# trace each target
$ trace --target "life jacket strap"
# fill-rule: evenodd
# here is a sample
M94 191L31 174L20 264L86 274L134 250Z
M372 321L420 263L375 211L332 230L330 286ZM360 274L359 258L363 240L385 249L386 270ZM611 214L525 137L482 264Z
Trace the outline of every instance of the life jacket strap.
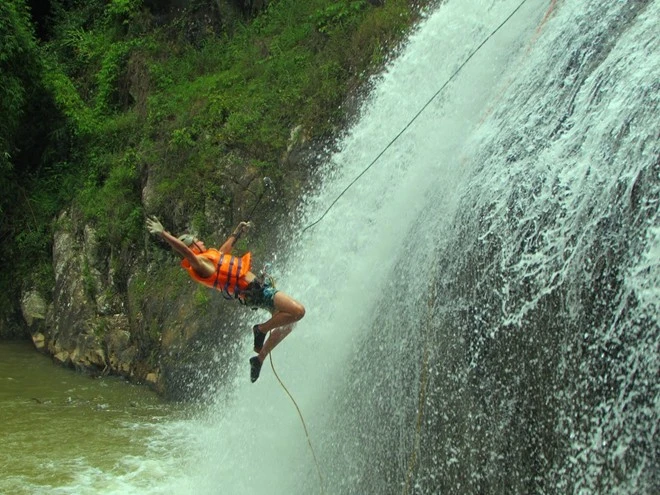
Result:
M238 295L240 287L239 283L242 269L242 258L235 258L238 260L237 269L236 273L235 280L234 294L238 297Z
M220 272L221 266L221 260L222 259L218 260L216 267L216 276L213 284L213 288L216 289L219 283Z
M232 273L235 259L236 258L232 256L230 258L228 271L225 284L223 290L223 292L225 292L229 294L229 290L231 282Z
M242 264L242 259L231 255L230 259L228 272L225 284L221 291L220 291L224 298L228 300L235 299L240 299L240 287L239 283L241 274ZM216 288L219 282L220 272L220 268L222 264L222 260L219 260L218 265L216 280L213 287ZM236 263L236 272L234 275L234 266Z

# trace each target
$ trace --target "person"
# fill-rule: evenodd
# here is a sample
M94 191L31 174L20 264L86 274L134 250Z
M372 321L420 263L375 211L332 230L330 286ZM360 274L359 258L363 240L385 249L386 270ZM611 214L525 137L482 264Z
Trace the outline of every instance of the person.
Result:
M240 302L253 308L261 308L269 311L272 315L267 321L253 326L254 350L258 355L250 358L250 376L253 383L258 379L263 362L270 352L286 337L291 333L294 324L305 316L305 309L302 304L283 292L276 289L270 276L258 277L250 271L251 265L251 253L249 252L239 258L231 254L233 247L240 237L252 226L251 222L241 222L219 249L206 248L205 243L189 233L176 237L166 231L156 217L146 219L146 226L149 232L166 241L176 253L182 257L181 265L195 281L222 292L226 298L236 299Z

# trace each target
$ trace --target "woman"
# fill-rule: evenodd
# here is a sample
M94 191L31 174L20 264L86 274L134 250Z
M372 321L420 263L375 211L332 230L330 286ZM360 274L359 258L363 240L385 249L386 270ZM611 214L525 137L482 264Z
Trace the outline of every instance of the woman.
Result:
M266 357L293 329L293 324L303 318L305 311L303 305L286 294L275 289L271 277L261 280L250 271L251 255L248 251L241 259L231 254L234 244L247 229L251 227L251 222L241 222L218 250L212 248L207 249L202 241L189 234L185 234L177 238L165 230L156 217L146 219L148 232L162 238L183 258L181 265L195 281L220 291L228 298L234 298L249 306L268 310L271 314L271 318L262 324L258 324L253 326L254 344L254 351L259 354L250 359L251 373L251 381L254 382L258 379L262 365ZM271 336L263 343L269 331Z

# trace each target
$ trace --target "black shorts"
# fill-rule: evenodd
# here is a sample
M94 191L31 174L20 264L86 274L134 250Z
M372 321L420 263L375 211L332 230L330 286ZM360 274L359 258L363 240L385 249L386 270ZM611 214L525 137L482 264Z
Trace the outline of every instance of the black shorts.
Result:
M243 292L243 302L254 309L260 308L268 310L272 313L275 309L274 302L274 296L278 291L275 287L273 279L267 276L263 282L254 279Z

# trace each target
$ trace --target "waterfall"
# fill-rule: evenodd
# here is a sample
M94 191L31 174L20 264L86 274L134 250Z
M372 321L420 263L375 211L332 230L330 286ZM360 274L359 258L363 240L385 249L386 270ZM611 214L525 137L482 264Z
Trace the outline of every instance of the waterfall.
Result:
M658 103L660 91L660 49L657 32L660 0L528 0L382 157L311 230L291 237L286 260L273 268L280 288L305 304L308 315L273 353L274 366L302 411L319 463L327 494L546 493L652 493L660 488L659 452L660 366L658 319L660 260ZM249 384L246 337L245 366L186 435L188 457L163 493L292 494L322 493L316 466L297 412L266 361L259 382ZM480 43L520 2L505 0L448 0L429 13L382 75L362 107L360 119L339 143L339 149L322 168L321 186L301 199L299 230L310 224L395 136Z

